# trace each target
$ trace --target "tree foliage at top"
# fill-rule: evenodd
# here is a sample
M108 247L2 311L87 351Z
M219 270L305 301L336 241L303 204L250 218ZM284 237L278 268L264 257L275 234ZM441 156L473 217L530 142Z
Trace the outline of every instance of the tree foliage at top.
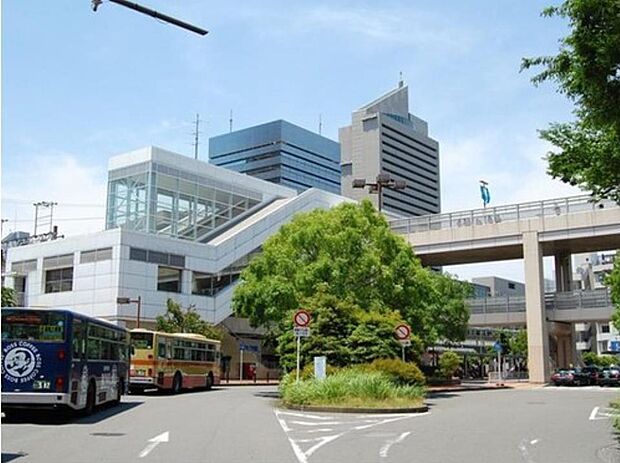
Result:
M543 16L567 18L569 22L570 33L560 41L561 46L558 55L523 59L522 69L541 65L544 69L532 79L536 85L551 80L558 85L559 90L575 102L576 121L569 123L552 123L548 129L540 131L541 137L556 146L559 150L548 153L549 173L554 177L592 192L595 197L610 198L620 203L620 2L616 0L565 0L560 6L550 7L543 11Z
M1 291L1 307L15 307L17 304L17 295L14 289L2 286Z
M288 346L293 341L291 317L296 309L307 308L313 315L313 329L323 334L320 348L336 351L344 346L352 350L347 354L352 361L367 361L387 353L397 353L398 345L391 340L394 327L398 321L407 321L421 344L427 345L439 339L464 340L469 314L463 299L471 292L470 286L445 275L438 274L423 268L408 244L392 232L384 218L368 201L359 204L344 204L329 210L318 210L298 215L265 243L261 254L254 258L241 275L241 282L234 292L233 307L238 316L248 317L253 325L273 325L282 353L286 358ZM310 347L315 342L311 339L303 342ZM384 344L379 343L378 339L385 339Z
M167 301L167 309L165 314L156 316L157 330L172 333L189 333L200 334L210 339L222 340L223 334L217 327L202 319L193 306L189 306L187 309L183 309L179 303L169 298Z

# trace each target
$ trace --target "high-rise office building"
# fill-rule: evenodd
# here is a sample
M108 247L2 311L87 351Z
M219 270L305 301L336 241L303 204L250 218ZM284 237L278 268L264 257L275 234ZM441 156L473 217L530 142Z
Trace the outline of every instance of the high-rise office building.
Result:
M209 159L212 164L230 169L272 182L294 188L299 192L313 187L337 194L340 194L340 148L337 142L302 128L283 120L278 120L268 123L213 137L209 141Z
M377 206L377 195L370 195L366 189L354 189L352 184L354 179L364 179L368 182L374 182L378 174L388 174L396 180L405 180L406 188L402 190L383 189L383 210L406 216L416 216L440 212L439 143L428 136L428 126L426 122L409 113L408 88L401 80L397 88L353 112L351 125L340 129L339 136L341 147L342 195L360 200L367 197Z

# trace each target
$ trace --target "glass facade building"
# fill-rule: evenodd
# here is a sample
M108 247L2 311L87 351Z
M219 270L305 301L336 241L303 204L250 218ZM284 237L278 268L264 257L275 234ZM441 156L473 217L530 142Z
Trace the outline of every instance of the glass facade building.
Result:
M337 142L282 120L272 122L214 137L209 140L209 159L212 164L250 175L265 180L294 188L299 192L315 187L333 193L340 194L340 147Z
M106 218L106 229L121 228L194 241L205 242L212 238L216 232L231 223L248 215L275 196L242 185L243 176L234 183L222 179L221 170L199 161L187 160L191 165L182 167L152 160L110 170L108 178L108 194ZM202 172L192 168L194 162L210 168Z

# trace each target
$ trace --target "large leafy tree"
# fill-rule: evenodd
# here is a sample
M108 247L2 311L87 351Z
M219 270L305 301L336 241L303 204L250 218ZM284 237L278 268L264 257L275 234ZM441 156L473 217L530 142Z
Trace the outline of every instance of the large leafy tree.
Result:
M410 247L402 238L392 232L384 218L366 201L359 204L344 204L329 210L318 210L298 215L265 243L261 254L254 258L241 275L241 282L234 292L233 305L236 314L249 318L253 325L271 325L285 364L293 340L291 318L295 310L304 307L313 313L313 338L304 343L309 355L315 343L321 352L331 349L336 358L357 362L397 353L399 345L393 342L392 335L394 325L403 320L410 324L420 344L427 345L439 339L463 340L469 315L464 303L465 287L451 278L423 268ZM324 298L317 301L317 294L322 294Z
M558 55L523 59L522 68L542 66L543 70L532 79L535 84L550 80L558 85L559 90L575 102L575 121L568 123L554 123L540 133L542 138L552 143L558 149L548 153L548 172L554 177L592 192L597 197L610 198L620 203L620 2L616 0L565 0L560 6L550 7L543 11L543 16L557 16L568 19L571 32L560 41L561 46Z
M193 333L203 335L210 339L222 339L223 335L220 329L208 322L202 319L193 306L184 309L180 304L172 299L167 299L167 310L165 314L156 316L157 330L165 332L176 333Z
M14 289L2 286L1 291L1 307L13 307L17 305L17 295Z

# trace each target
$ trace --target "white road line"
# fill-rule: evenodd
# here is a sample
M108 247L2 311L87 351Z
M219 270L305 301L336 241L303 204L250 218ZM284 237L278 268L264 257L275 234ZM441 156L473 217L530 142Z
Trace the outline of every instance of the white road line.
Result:
M333 422L318 422L318 423L302 421L291 421L291 424L296 424L304 426L317 426L334 425L338 425L345 424L345 422L331 421Z
M299 413L284 411L279 411L279 414L284 415L294 416L298 417L314 419L321 420L333 420L334 418L335 417L327 416L322 416L309 414Z
M167 431L154 437L147 442L149 442L139 455L139 458L143 458L147 456L156 446L163 442L169 442L169 432Z
M390 449L392 445L402 442L407 436L411 434L411 432L405 432L395 439L388 439L385 444L380 450L379 455L383 458L387 458L389 450Z
M539 441L540 443L540 439L534 439L530 441L530 445L536 445Z
M600 407L596 406L598 407L594 407L588 419L592 421L596 419L596 416L598 412Z
M526 444L527 444L527 440L525 439L521 441L521 442L518 446L519 451L520 451L523 458L527 463L535 463L530 454Z
M318 429L311 429L302 431L300 432L304 432L308 434L312 433L325 432L332 432L333 430L333 428L320 428Z

